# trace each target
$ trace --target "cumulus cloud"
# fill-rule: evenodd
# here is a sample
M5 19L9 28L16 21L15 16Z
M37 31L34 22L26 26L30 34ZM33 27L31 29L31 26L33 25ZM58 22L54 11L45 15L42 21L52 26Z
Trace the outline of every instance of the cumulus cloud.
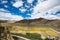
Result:
M39 1L38 4L33 8L34 12L34 13L43 12L48 10L58 5L59 5L60 1L59 3L59 0L48 0L43 2Z
M23 2L21 0L17 0L14 4L13 2L13 6L17 7L17 8L23 5Z
M28 3L32 3L34 0L27 0Z
M43 18L51 20L54 19L59 19L60 21L60 13L59 13L55 15L51 15L54 14L58 11L60 10L60 5L58 6L57 6L53 8L48 10L48 11L43 12L39 13L41 12L31 15L31 19L39 18ZM47 14L46 15L46 13L47 13Z
M59 19L60 21L60 13L56 14L58 15L53 15L51 14L55 14L57 10L58 12L60 9L60 0L44 0L46 1L42 0L38 0L38 2L36 6L33 6L35 7L31 9L33 10L32 14L26 14L31 16L32 17L27 17L27 18L28 19L30 19L43 18L51 20L54 19ZM12 13L9 13L9 11L2 9L0 9L1 13L0 11L0 19L3 20L21 20L26 19L26 18L21 17L21 16L16 15L12 15ZM19 10L22 12L25 12L27 10L24 8L20 8L19 7L23 5L23 2L20 0L18 0L14 3L13 4L14 7L19 8ZM26 0L29 2L27 3L32 3L34 1L32 0ZM28 7L30 6L24 5ZM6 4L5 7L7 7Z
M0 8L0 11L3 12L8 12L10 11Z
M7 1L5 0L3 1L1 2L3 3L7 3Z
M26 9L24 8L19 8L19 9L22 13L26 12Z
M49 20L54 19L60 19L59 16L55 15L50 15L53 13L59 10L60 10L60 3L59 5L60 1L58 0L48 0L44 2L40 2L40 0L38 4L36 4L38 5L33 8L33 12L31 16L31 19L40 18L51 19ZM46 16L47 11L48 13Z
M1 12L0 10L0 20L14 20L18 21L19 20L23 20L23 17L16 15L12 15L11 13L5 12Z

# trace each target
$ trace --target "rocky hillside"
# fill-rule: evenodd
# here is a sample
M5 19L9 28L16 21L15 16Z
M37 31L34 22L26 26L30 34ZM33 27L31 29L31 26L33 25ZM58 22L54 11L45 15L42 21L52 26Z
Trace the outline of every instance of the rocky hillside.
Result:
M49 25L56 26L60 26L60 20L49 20L41 18L37 19L30 19L28 20L24 19L26 20L14 21L10 21L4 20L6 21L0 20L0 23L14 23L15 24L16 23L23 24L27 24L38 25L42 24L41 25L43 24L44 25Z
M33 19L27 20L16 21L15 23L21 23L25 24L23 23L27 24L25 23L29 24L33 24L37 25L38 24L49 25L56 26L60 26L60 20L49 20L41 18L37 19Z

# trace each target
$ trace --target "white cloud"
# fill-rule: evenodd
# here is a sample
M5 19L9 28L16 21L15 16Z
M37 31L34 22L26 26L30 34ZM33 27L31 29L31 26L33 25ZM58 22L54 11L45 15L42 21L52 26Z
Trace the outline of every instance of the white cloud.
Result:
M58 11L60 11L60 5L56 6L49 10L48 11L49 14L53 13L54 14Z
M8 8L8 6L6 5L3 6L6 8Z
M3 0L2 3L7 3L7 1L5 0Z
M59 3L59 0L48 0L44 2L39 2L34 8L33 10L35 11L33 13L43 12L48 10L54 7L55 6L59 5L60 1Z
M60 16L57 16L57 15L51 15L52 12L55 12L57 11L60 10L60 4L59 4L60 2L59 0L49 0L44 2L40 2L37 4L37 6L34 7L33 9L33 13L31 14L31 18L30 19L35 19L35 18L45 18L45 19L50 19L51 20L51 19L60 19ZM50 12L46 15L46 12ZM59 6L58 6L59 5Z
M29 8L31 6L29 6L25 4L25 7Z
M13 15L10 13L0 12L0 20L14 20L18 21L19 20L23 20L23 17L17 15Z
M4 9L0 8L0 11L5 12L10 12Z
M54 19L59 19L60 21L60 14L54 15L52 15L52 13L56 13L55 12L60 10L60 6L57 6L49 10L44 12L38 13L31 15L32 16L31 19L39 18L43 18L51 20ZM48 12L48 14L45 13Z
M24 8L19 8L19 10L23 13L27 10Z
M55 15L51 15L53 11L53 13L54 13L59 10L60 10L60 0L49 0L42 2L39 0L38 0L38 4L35 6L33 6L35 7L30 10L34 9L33 10L32 14L28 14L26 15L31 15L31 18L30 17L28 18L27 16L27 20L28 19L30 18L30 19L42 18L49 19L50 20L55 19L59 19L60 21L60 14ZM13 15L10 13L8 13L0 12L0 19L3 20L23 20L23 17L17 15ZM23 2L20 0L17 1L17 2L12 5L16 7L17 7L17 8L23 5ZM22 11L20 12L25 12L27 10L23 8L18 10ZM4 9L0 9L0 10L5 11ZM29 0L28 1L30 2L31 1L32 4L32 0L29 1ZM48 14L45 13L48 12ZM5 7L7 7L6 5ZM29 7L28 5L27 7Z
M28 3L32 3L34 0L27 0Z
M14 4L13 2L13 6L17 7L17 8L23 5L23 2L20 0L16 1Z

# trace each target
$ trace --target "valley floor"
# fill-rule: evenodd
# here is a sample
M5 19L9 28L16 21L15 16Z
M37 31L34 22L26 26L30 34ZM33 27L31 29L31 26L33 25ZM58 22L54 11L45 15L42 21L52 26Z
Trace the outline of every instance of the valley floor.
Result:
M9 31L12 33L19 33L23 34L30 33L36 33L41 35L45 37L51 36L56 37L60 36L60 33L51 28L43 27L20 27L16 26L11 30Z

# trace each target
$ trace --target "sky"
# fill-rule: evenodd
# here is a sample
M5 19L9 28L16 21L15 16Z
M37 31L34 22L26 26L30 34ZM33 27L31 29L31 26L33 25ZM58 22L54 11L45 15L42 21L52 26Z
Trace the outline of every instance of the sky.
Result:
M56 19L60 20L60 0L0 0L0 20L19 20L28 19L26 20L33 19L42 18L50 20L55 20Z

